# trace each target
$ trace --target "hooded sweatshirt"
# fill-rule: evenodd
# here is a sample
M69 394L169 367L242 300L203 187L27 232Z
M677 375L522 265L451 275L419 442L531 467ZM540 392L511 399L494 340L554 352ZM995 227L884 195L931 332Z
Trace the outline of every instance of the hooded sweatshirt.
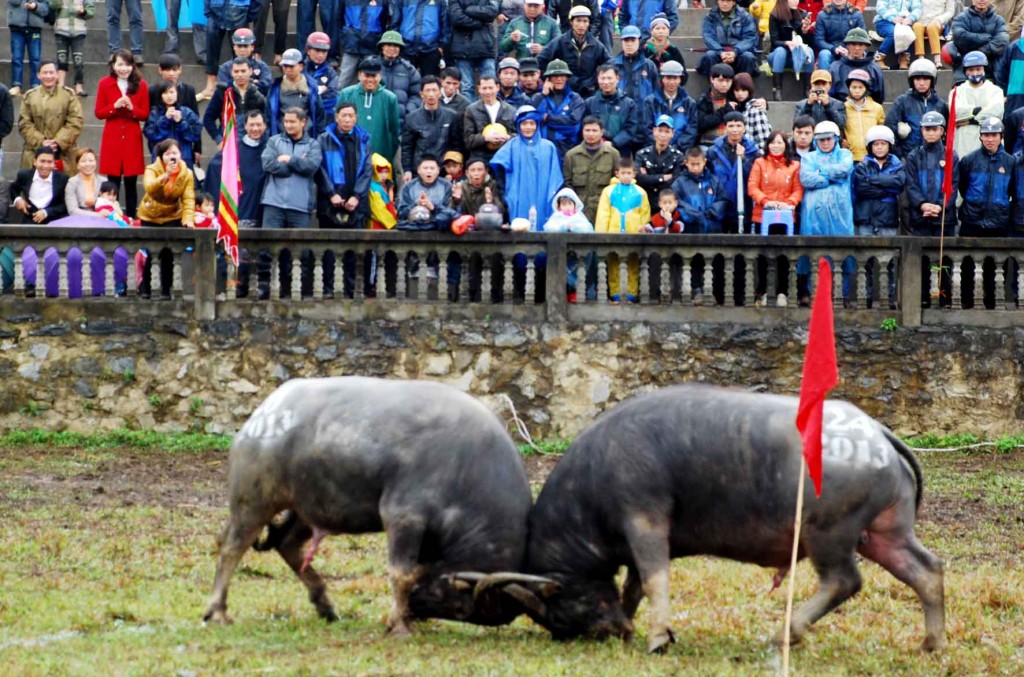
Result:
M543 226L542 231L547 232L589 233L595 230L583 212L584 205L573 189L566 187L558 191L551 201L552 215ZM566 214L558 210L558 201L563 198L570 198L575 205L575 210L570 214Z
M397 225L397 207L393 199L394 183L391 177L393 170L391 163L378 153L373 153L371 157L372 174L368 196L370 214L369 227L374 230L391 230ZM385 180L381 175L381 169L386 167L389 177Z

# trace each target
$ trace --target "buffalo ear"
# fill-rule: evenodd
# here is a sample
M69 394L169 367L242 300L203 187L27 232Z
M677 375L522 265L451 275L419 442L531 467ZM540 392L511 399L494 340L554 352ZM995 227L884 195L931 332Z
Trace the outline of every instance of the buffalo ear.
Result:
M502 591L520 603L531 615L541 619L547 618L548 612L547 607L535 593L516 583L511 583L503 586Z

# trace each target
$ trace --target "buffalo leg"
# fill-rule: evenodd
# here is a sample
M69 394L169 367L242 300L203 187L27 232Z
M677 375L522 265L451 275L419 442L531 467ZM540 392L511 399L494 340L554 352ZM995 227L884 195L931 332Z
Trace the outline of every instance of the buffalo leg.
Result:
M627 575L623 589L622 598L623 612L630 621L634 619L637 609L642 599L644 594L642 581L638 571L634 566L627 567Z
M329 622L337 621L338 617L326 591L326 585L319 573L310 565L305 564L305 555L302 548L313 535L313 531L307 524L296 518L291 527L275 547L279 554L307 588L309 593L309 597L319 616Z
M632 516L628 521L625 529L627 539L642 585L642 590L649 600L650 606L650 633L648 641L648 651L652 653L665 649L674 639L669 623L671 612L669 589L669 567L670 563L669 526L665 519L644 514Z
M835 552L835 556L815 560L813 551L811 557L819 577L819 586L815 594L793 613L790 639L793 644L799 643L810 625L854 595L860 590L862 582L853 554L853 548L832 543L828 545L820 546L822 552ZM784 638L784 628L777 633L774 642L781 645Z
M425 529L421 523L404 521L392 523L386 522L389 559L389 572L392 588L393 606L387 622L387 632L396 637L405 637L411 634L410 624L412 615L409 604L410 593L425 571L427 567L419 566L418 559Z
M866 541L858 549L863 556L879 564L899 580L908 585L917 593L925 613L926 636L921 648L927 651L936 651L945 645L945 621L943 567L942 562L916 539L912 531L913 516L909 515L909 526L905 515L885 524L887 515L883 512L869 528Z
M227 598L230 579L241 558L257 539L262 529L272 515L264 517L249 513L243 516L238 515L233 512L222 533L219 557L213 589L208 607L202 620L220 623L230 623L231 619L227 615Z

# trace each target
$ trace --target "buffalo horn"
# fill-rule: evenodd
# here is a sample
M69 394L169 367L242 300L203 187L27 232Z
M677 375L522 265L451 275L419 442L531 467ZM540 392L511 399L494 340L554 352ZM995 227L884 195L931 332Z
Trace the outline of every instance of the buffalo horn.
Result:
M491 587L507 585L515 583L536 584L540 584L546 587L552 586L551 592L559 588L559 584L555 581L548 578L539 576L514 572L501 572L486 576L484 579L477 582L474 592L474 599Z
M509 595L521 604L526 609L541 618L547 618L547 610L546 606L534 593L520 585L515 583L507 584L503 589L503 592Z

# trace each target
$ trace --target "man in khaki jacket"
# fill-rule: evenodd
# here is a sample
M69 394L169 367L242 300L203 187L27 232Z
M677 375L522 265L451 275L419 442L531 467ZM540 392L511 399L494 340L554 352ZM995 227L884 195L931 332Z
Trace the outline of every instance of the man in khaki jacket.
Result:
M32 168L36 149L46 145L59 153L59 158L63 163L63 172L70 176L76 173L75 158L76 142L83 129L84 121L81 104L73 89L57 85L57 71L55 62L46 60L40 63L38 75L41 84L27 91L23 97L18 124L19 131L25 142L21 160L21 169Z
M565 185L572 188L584 204L584 213L592 225L596 218L598 205L602 192L609 184L619 165L620 152L603 139L603 121L595 116L589 116L582 121L583 141L568 151L563 160L563 174Z

